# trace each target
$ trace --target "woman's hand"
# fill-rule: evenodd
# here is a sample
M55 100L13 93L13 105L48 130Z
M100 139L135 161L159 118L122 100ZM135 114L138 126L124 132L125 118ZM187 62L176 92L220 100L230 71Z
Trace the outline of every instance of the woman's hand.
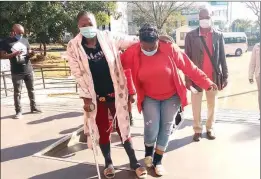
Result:
M131 103L134 103L135 101L135 95L129 95L128 101Z
M92 99L90 98L83 98L84 102L84 107L83 107L86 112L93 112L91 111L95 110L95 106L92 102Z
M192 87L192 82L190 81L186 81L185 85L186 85L187 90L190 90L191 85Z
M216 84L214 83L212 83L208 89L208 91L213 90L214 91L218 90L218 88Z

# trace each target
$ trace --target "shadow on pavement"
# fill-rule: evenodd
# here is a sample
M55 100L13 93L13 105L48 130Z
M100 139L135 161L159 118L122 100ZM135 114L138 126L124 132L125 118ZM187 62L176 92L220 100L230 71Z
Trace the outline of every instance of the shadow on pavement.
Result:
M38 175L28 178L30 179L98 179L96 168L95 166L83 164L79 164L74 166L61 169ZM115 178L116 179L131 179L136 178L134 172L119 170L118 169ZM101 176L103 179L105 178L103 175L103 167L100 167Z
M52 121L54 120L66 118L72 118L82 116L82 113L80 112L65 112L67 113L62 113L55 115L51 116L41 119L27 123L28 124L39 124Z
M80 128L84 126L82 125L78 125L80 126L76 127L64 130L58 133L61 134L69 134L74 132Z
M38 152L44 148L50 145L58 140L62 139L60 138L58 139L54 139L38 142L24 144L7 148L1 149L1 162L5 162L13 160L19 159L30 156Z
M14 119L15 115L15 114L11 115L9 115L7 116L1 117L1 120L8 119L12 119L17 120L19 119ZM23 113L23 115L32 114L31 112L25 112L27 113Z
M8 119L13 119L15 115L14 113L13 115L9 115L7 116L1 117L1 120Z
M253 140L257 139L260 140L260 125L246 125L244 130L239 132L238 133L234 135L233 139L238 142Z
M187 136L183 138L179 139L175 139L169 142L169 144L167 148L166 152L170 152L176 150L192 143L193 142L192 135L191 136Z

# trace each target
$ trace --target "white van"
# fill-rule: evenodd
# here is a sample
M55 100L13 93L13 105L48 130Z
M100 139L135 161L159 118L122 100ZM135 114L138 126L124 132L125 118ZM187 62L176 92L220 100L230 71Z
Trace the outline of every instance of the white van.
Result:
M245 33L243 32L223 32L223 34L225 42L225 49L226 55L233 55L240 56L243 54L241 53L247 52L248 46L247 37Z

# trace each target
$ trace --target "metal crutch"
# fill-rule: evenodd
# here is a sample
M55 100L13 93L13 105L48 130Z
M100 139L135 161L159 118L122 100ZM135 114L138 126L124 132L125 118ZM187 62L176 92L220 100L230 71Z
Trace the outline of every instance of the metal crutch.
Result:
M89 128L89 131L92 142L93 151L94 159L96 164L96 168L98 176L98 179L101 179L100 171L98 162L96 156L98 154L96 142L95 137L93 133L92 128L90 121L91 119L88 111L87 113L86 111L88 124Z

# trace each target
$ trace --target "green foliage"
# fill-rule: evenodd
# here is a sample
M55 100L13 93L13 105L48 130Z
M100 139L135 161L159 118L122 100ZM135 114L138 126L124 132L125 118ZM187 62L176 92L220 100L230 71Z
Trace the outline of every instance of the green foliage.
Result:
M0 4L0 17L1 21L0 26L0 38L8 36L11 30L13 24L17 23L21 24L25 27L26 31L26 35L33 41L40 43L47 44L51 42L61 42L63 36L66 31L75 35L79 32L78 31L76 17L79 11L85 10L94 13L97 19L97 25L107 25L110 21L109 15L114 15L116 8L116 2L106 2L84 1L19 1L2 1Z
M100 26L100 25L104 25L109 24L110 20L110 15L109 17L108 13L103 12L99 12L95 15L96 17L97 25Z
M166 31L167 34L172 34L174 29L175 29L179 27L179 22L181 26L186 25L186 19L185 17L180 14L182 13L177 12L179 13L174 13L169 16L166 22L163 27L164 31Z
M27 25L27 21L26 19L31 10L32 6L33 6L33 2L23 2L21 1L17 2L5 1L1 1L0 4L0 17L1 21L0 26L0 38L2 38L8 36L12 27L13 24L18 23L19 23L25 26Z
M237 19L233 21L232 24L232 31L240 32L244 32L248 30L248 29L252 27L253 23L251 20L245 19Z

